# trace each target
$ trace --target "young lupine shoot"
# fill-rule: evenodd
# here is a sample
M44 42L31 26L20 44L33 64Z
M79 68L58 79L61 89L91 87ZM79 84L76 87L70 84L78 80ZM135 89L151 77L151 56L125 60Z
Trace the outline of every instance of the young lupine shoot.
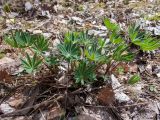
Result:
M12 47L14 48L18 48L18 44L15 38L10 35L5 35L4 38L5 43L6 43Z
M22 63L23 66L26 71L26 72L30 73L34 73L38 68L41 63L42 63L42 59L39 58L36 53L35 53L33 57L30 57L30 56L27 52L26 57L25 59L21 59Z
M91 83L95 81L98 75L96 73L102 65L107 64L106 73L108 72L110 74L113 63L118 62L128 62L133 60L135 55L129 48L131 44L138 45L141 50L145 51L158 49L160 45L160 40L157 40L149 35L144 31L140 30L140 26L133 25L129 27L127 35L125 36L120 33L121 32L125 33L120 28L118 24L112 23L109 19L105 19L104 22L105 25L109 31L108 35L110 40L108 43L105 39L97 38L88 34L88 31L76 32L69 32L65 34L64 41L60 43L57 47L60 54L54 56L52 55L45 57L44 53L48 51L49 47L49 42L44 36L40 35L31 35L30 33L21 31L19 30L14 32L10 35L5 35L5 42L11 46L16 48L20 48L29 50L33 52L35 56L31 57L26 53L26 59L21 59L23 65L25 70L29 73L35 72L40 65L44 64L52 71L51 67L57 71L57 66L64 62L68 62L68 74L70 73L74 75L74 78L77 84L85 85L86 84ZM130 78L128 84L134 84L141 79L138 75L135 75ZM121 72L124 70L120 69L118 70ZM43 57L43 63L41 62ZM130 39L124 39L129 38Z
M49 43L47 39L42 35L36 35L34 36L35 40L35 41L32 47L36 52L41 54L42 53L48 50L49 48Z
M4 39L6 43L15 48L23 48L31 46L34 42L33 36L29 33L28 32L24 32L19 30L16 30L14 34L3 37L6 39Z
M64 39L64 43L72 42L74 44L78 42L78 34L79 36L78 32L68 32L67 34L66 32Z
M75 79L77 84L79 84L83 85L87 83L91 83L95 81L96 79L96 75L94 71L95 67L94 65L86 63L88 62L86 61L81 61L75 71L74 76Z
M157 49L160 47L160 40L157 40L150 36L150 35L143 31L141 33L140 28L140 26L133 25L129 27L129 36L131 40L132 43L139 46L141 50L145 51L149 51Z
M80 50L77 44L73 44L70 40L70 42L64 43L62 43L58 45L58 49L60 52L60 53L63 57L63 58L69 62L71 62L73 60L78 60L80 57Z
M102 63L103 62L104 64L106 56L100 53L102 52L96 48L99 48L93 45L91 48L85 49L85 55L88 60L94 62L98 63Z
M47 57L46 58L45 60L46 62L49 66L57 65L58 63L57 57L52 55Z
M126 61L126 62L130 61L134 59L134 54L132 53L130 53L126 50L128 50L128 46L123 44L120 45L114 50L113 55L113 59L117 61Z
M110 41L114 44L117 44L124 43L124 41L120 35L115 32L112 32L109 37Z
M113 32L113 31L117 31L117 33L120 29L120 28L116 23L112 23L108 18L105 18L104 21L104 23L107 29Z
M141 80L139 79L141 79L139 75L135 74L137 75L133 75L129 80L128 83L132 85L135 84Z
M93 36L88 34L88 31L83 31L79 33L79 44L85 47L87 47L91 44L92 44L94 39Z

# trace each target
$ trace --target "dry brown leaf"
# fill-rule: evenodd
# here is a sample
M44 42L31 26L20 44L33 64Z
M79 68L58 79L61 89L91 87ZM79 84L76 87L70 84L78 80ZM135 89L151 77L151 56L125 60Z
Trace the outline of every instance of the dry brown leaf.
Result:
M120 73L119 74L118 69L123 69L123 72L126 73L129 71L129 68L127 64L125 63L121 63L123 62L119 63L114 67L111 69L112 73L116 74L114 75L119 75Z
M23 99L21 97L20 99L16 99L9 102L9 105L12 107L17 108L22 105L23 101Z
M47 116L47 120L52 120L61 118L62 115L64 115L64 111L60 108L59 107L55 107L53 108L48 112Z
M129 71L133 73L136 73L138 71L138 67L136 63L130 63L129 66Z
M98 100L99 101L103 104L106 105L110 105L114 102L115 98L115 95L111 86L107 86L107 87L101 89L98 94L97 96Z
M3 81L7 83L11 83L11 77L6 70L0 70L0 81Z

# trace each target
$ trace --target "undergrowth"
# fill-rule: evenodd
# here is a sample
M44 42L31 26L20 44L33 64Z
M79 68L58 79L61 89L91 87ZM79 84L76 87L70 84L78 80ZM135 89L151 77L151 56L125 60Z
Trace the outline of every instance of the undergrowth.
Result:
M5 42L11 46L19 51L20 58L23 66L26 72L34 74L39 70L40 70L40 66L45 65L54 75L60 71L59 67L64 63L67 64L66 71L67 74L73 75L74 83L81 85L91 84L98 80L98 76L100 75L98 71L104 65L106 65L104 76L111 73L112 68L114 68L116 63L123 62L128 62L133 61L135 57L139 50L145 51L149 51L153 50L158 49L160 45L160 41L154 38L145 31L140 30L140 26L134 25L136 24L131 25L128 29L128 33L126 33L121 29L118 24L113 23L108 19L104 19L104 23L108 30L108 36L110 40L109 42L101 38L89 35L87 31L77 32L69 32L64 35L64 39L57 47L57 51L50 52L53 50L50 46L49 40L42 35L34 35L28 32L24 32L21 30L11 31L11 34L6 34L4 37ZM138 75L134 75L128 83L133 84L141 79ZM138 47L137 52L132 52L130 48L132 44ZM47 56L46 53L51 53Z

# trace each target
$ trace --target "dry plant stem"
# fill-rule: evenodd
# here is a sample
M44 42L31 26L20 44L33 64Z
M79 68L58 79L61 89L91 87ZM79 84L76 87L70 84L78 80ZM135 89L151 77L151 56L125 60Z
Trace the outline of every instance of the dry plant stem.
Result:
M14 116L25 115L23 113L28 110L33 109L37 109L43 106L46 106L54 102L55 102L55 100L57 101L63 98L65 96L60 96L54 99L48 100L45 101L35 105L28 107L18 110L15 111L10 113L0 115L0 117L5 117Z
M105 106L97 105L99 106L93 105L85 105L83 106L89 107L102 108L119 108L128 107L132 107L140 105L147 105L148 103L149 102L145 102L143 103L138 103L129 105L117 106L118 107L112 106Z
M65 110L67 107L67 102L68 90L68 78L67 80L66 90L65 95L66 93L65 98ZM68 62L68 70L65 75L67 77L70 71L69 66L71 62Z
M105 74L109 74L109 70L111 66L111 62L110 61L107 65L107 67L105 73Z

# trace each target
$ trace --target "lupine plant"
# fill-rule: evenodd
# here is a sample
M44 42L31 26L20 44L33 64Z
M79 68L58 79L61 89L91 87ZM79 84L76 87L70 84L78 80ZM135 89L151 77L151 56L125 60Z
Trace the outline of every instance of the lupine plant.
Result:
M58 66L65 62L68 64L67 73L73 75L73 80L78 84L83 85L92 83L97 80L98 76L98 71L103 65L107 65L105 72L105 74L109 74L113 71L110 70L114 67L114 63L123 62L128 62L134 60L135 53L131 52L130 47L132 43L140 48L138 50L147 51L158 49L160 45L160 41L152 37L146 32L140 30L140 27L135 25L136 24L131 25L128 29L128 33L125 33L125 38L121 29L118 24L112 23L109 19L105 19L104 22L105 25L109 31L108 34L110 41L108 42L104 39L96 37L92 35L89 35L87 31L77 32L69 32L64 35L64 40L57 46L58 50L58 54L49 53L51 54L48 56L44 56L45 52L49 52L49 42L44 36L40 35L33 35L27 32L20 31L20 30L13 32L9 35L4 36L6 43L15 48L19 49L23 52L21 60L23 65L26 72L31 73L36 72L41 65L46 65L53 73L57 73L58 69L57 65ZM130 80L130 83L133 84L141 78L135 74ZM25 53L29 51L31 53Z

